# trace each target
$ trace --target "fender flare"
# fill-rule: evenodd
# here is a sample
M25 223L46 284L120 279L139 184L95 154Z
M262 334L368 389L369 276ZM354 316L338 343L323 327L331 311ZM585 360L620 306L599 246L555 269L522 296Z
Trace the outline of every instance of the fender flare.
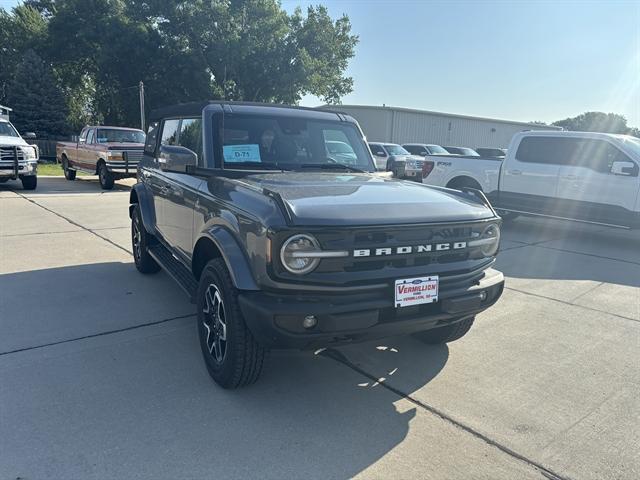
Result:
M152 235L156 234L155 226L156 224L155 211L153 207L153 199L147 187L141 183L137 183L131 189L129 203L130 203L129 210L129 217L132 218L134 205L139 204L144 227L147 232Z
M240 290L260 290L255 280L247 257L236 239L226 228L219 226L214 227L202 234L195 245L194 251L193 262L197 262L196 253L198 244L202 239L207 239L213 242L219 252L229 271L234 287Z

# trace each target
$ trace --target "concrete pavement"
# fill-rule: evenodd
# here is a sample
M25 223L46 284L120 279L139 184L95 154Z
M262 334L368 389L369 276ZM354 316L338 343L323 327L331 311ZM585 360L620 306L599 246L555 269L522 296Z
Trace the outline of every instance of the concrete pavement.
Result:
M503 300L479 318L469 335L447 347L427 346L416 337L395 338L318 353L272 352L264 377L252 387L230 393L215 386L206 373L197 344L193 306L166 275L142 276L135 271L129 251L128 191L124 182L114 191L102 192L94 179L41 178L37 192L24 192L9 184L0 186L0 478L364 478L503 479L528 478L595 479L634 479L640 477L640 360L640 257L638 233L567 223L520 219L505 228L499 267L509 277Z

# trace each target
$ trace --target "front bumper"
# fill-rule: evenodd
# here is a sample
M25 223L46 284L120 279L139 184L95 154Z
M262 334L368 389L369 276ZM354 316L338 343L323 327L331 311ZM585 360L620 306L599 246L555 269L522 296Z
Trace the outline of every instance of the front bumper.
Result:
M502 294L505 280L501 272L487 268L484 276L472 286L441 291L438 302L411 307L396 309L393 304L393 290L343 295L310 294L276 294L264 292L242 292L239 297L240 306L246 322L256 340L269 348L311 349L417 332L453 323L473 316L494 304ZM305 329L302 324L305 317L313 314L317 320L316 326L311 329Z
M19 160L21 161L4 161L0 162L0 177L4 178L17 179L26 176L33 176L37 175L37 160L30 161Z

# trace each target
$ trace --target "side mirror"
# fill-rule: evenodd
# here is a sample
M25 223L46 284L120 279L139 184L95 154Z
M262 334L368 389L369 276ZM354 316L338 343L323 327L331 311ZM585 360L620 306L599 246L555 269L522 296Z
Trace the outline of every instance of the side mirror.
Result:
M615 175L630 176L637 176L637 167L635 163L630 161L614 161L611 167L611 173Z
M198 157L196 153L186 147L169 145L161 145L160 149L158 161L161 170L174 172L185 173L187 166L191 165L196 166Z
M25 132L23 136L24 139L34 139L36 138L36 134L33 132Z

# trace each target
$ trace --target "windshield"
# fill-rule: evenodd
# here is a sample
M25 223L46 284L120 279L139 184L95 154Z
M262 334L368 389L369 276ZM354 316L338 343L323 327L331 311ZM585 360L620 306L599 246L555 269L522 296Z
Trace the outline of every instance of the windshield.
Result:
M254 168L292 170L306 168L344 168L344 166L365 171L374 171L374 167L359 130L352 124L344 122L323 121L294 117L273 117L265 116L226 114L221 121L223 133L221 149L225 168Z
M410 154L406 149L399 145L391 144L385 144L384 147L387 151L389 155L410 155Z
M444 154L448 154L448 152L442 147L438 145L429 145L428 148L431 154L436 155Z
M101 129L103 128L97 130L97 143L145 143L145 134L141 131L137 130L115 129Z
M11 124L7 122L0 122L0 136L20 137L19 136L19 134Z

